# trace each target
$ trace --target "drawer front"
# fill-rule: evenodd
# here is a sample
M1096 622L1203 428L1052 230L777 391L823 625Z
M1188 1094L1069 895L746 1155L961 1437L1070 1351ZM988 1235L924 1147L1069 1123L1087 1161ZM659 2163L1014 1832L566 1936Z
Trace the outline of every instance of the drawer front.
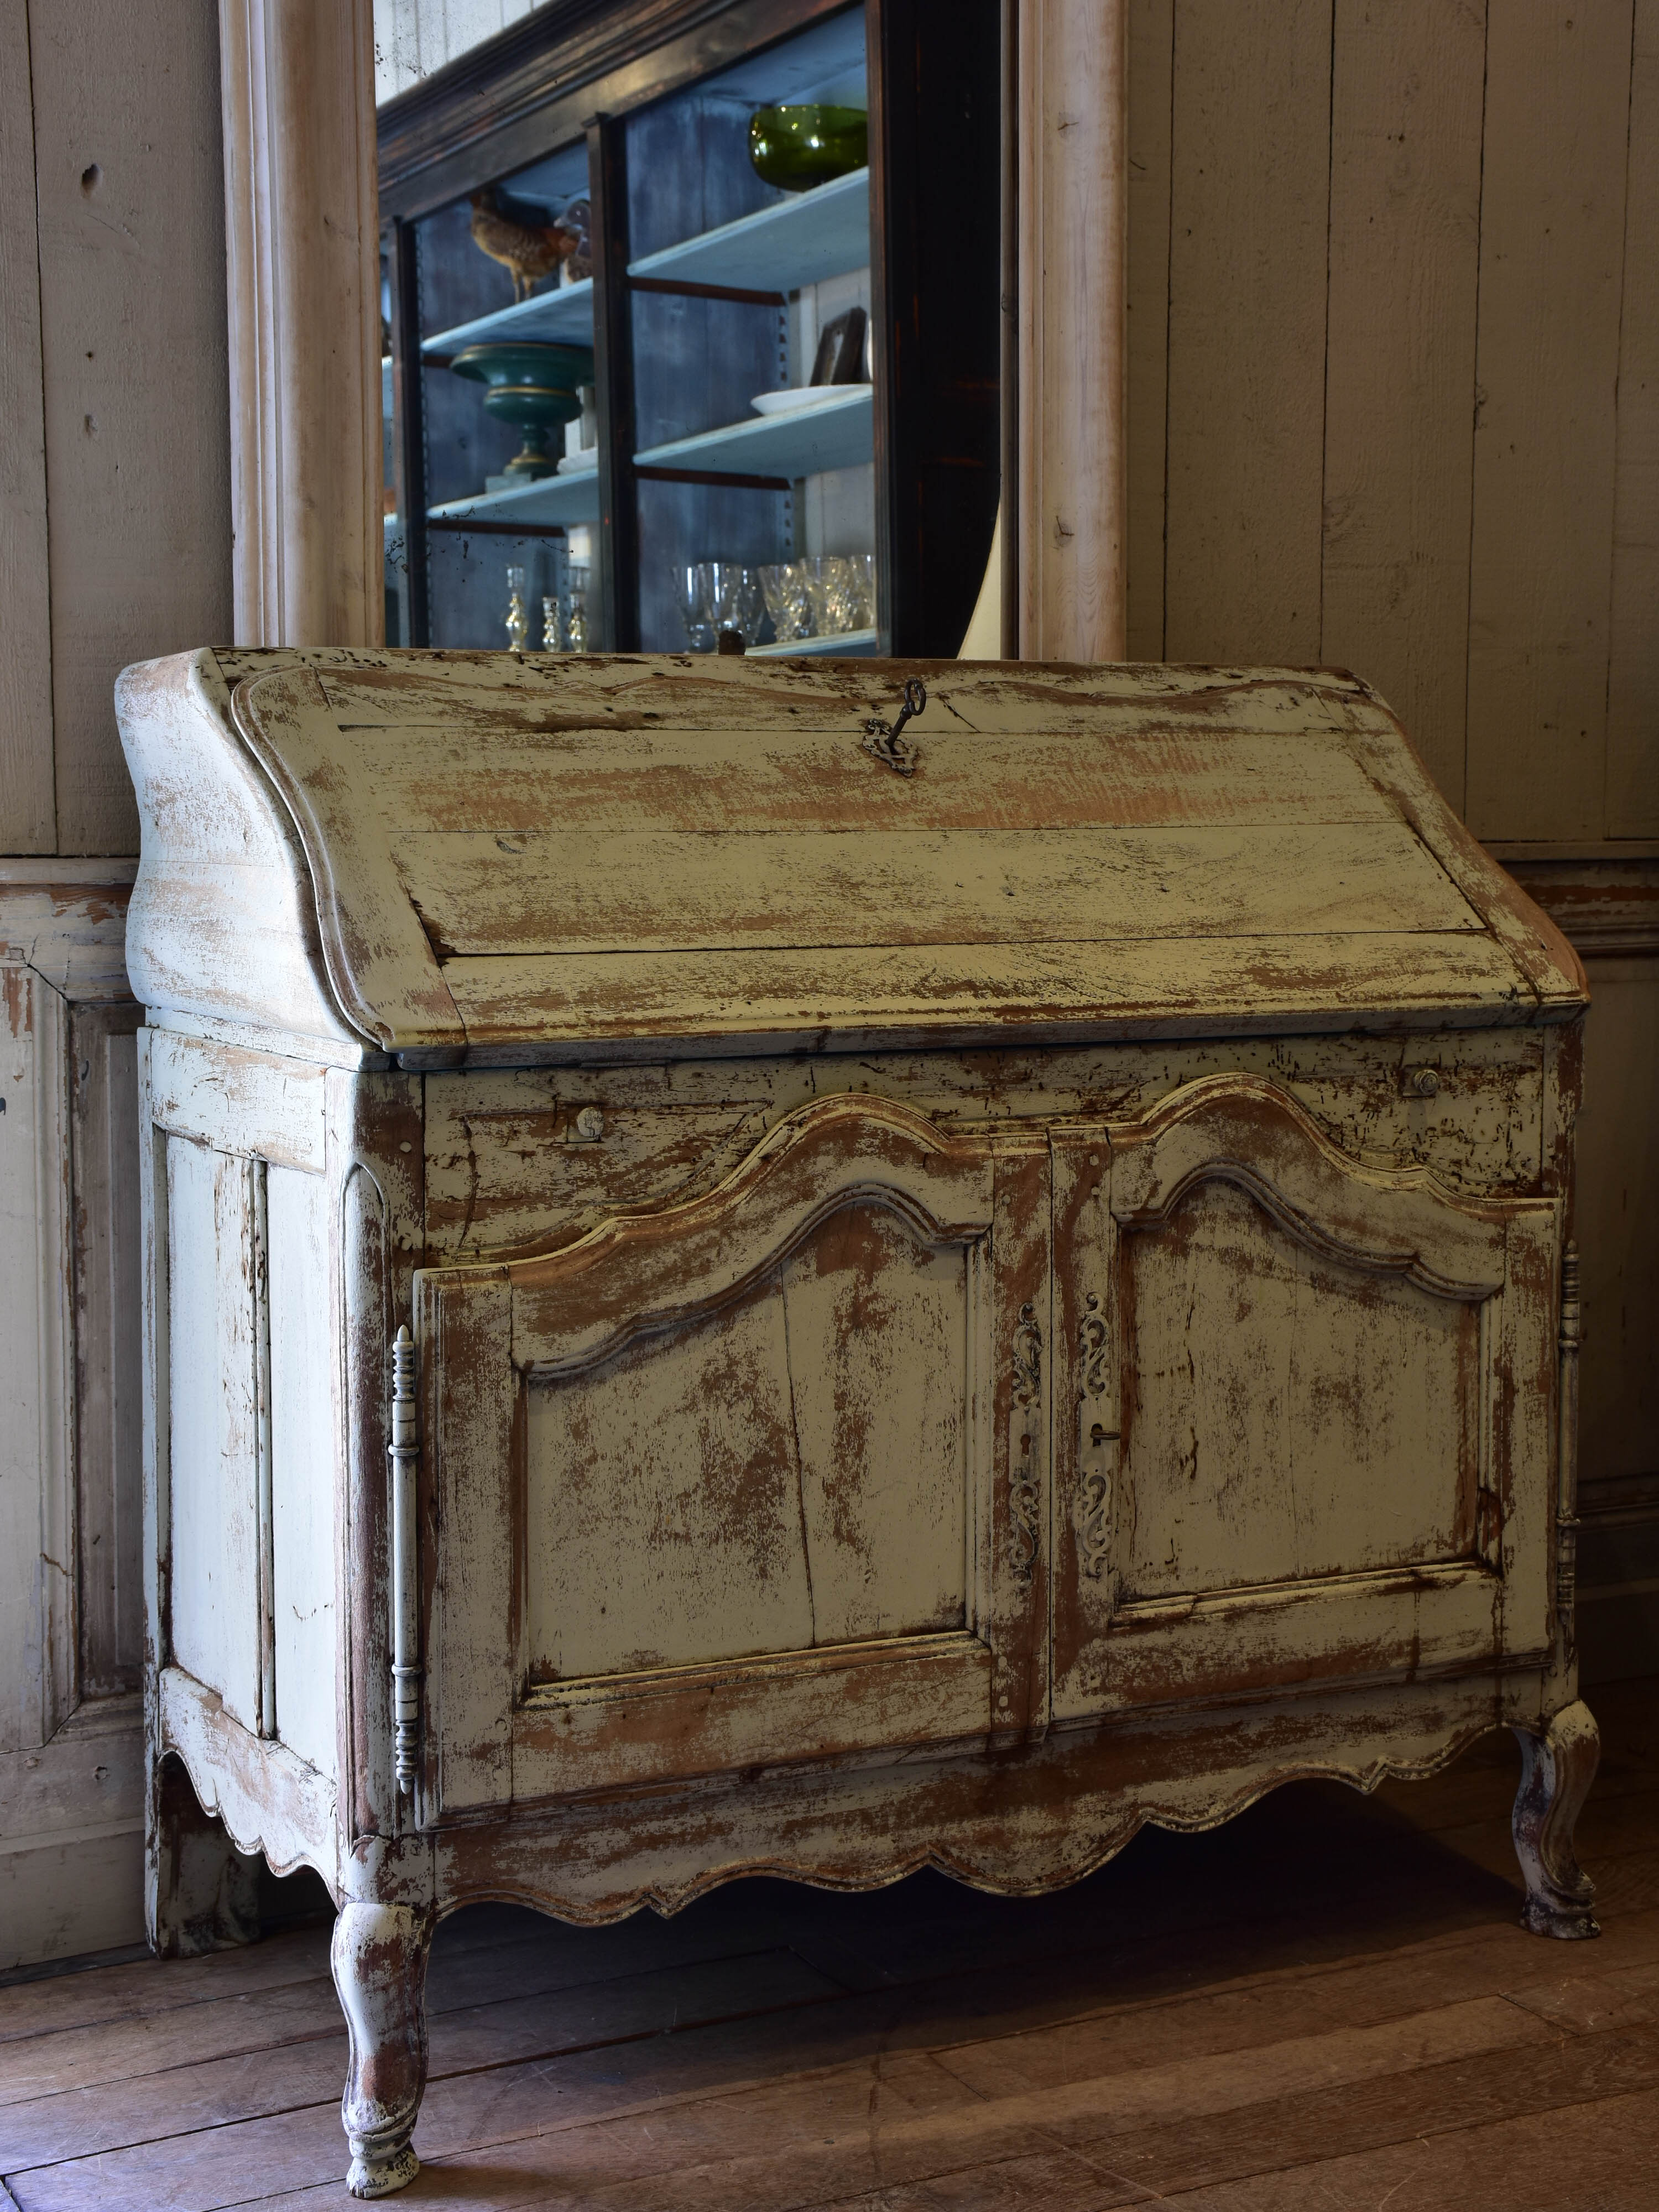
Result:
M647 1780L1018 1731L1043 1713L1042 1532L1047 1512L1041 1346L1049 1270L1047 1144L1042 1134L947 1136L908 1108L842 1097L786 1118L725 1184L680 1208L611 1218L563 1253L489 1267L431 1269L418 1278L416 1311L425 1405L427 1725L425 1817Z
M1202 1699L1312 1680L1372 1679L1512 1659L1547 1650L1559 1204L1551 1200L1464 1203L1421 1170L1371 1170L1347 1158L1269 1081L1237 1075L1190 1084L1138 1121L1055 1132L1055 1717L1070 1718L1146 1702Z

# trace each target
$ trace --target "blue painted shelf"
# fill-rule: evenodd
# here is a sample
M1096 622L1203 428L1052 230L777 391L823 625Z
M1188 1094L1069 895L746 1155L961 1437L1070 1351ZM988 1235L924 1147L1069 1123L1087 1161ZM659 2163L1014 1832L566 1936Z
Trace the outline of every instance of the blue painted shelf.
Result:
M469 345L487 341L524 339L592 345L592 280L587 278L567 287L550 289L526 300L423 339L422 354L451 356Z
M869 169L864 168L637 260L629 266L629 277L712 284L748 289L786 292L869 264Z
M869 173L866 167L630 264L629 276L786 292L869 264ZM592 283L586 279L567 287L553 288L522 301L424 338L422 354L450 356L473 343L512 338L592 344Z
M599 511L597 467L582 471L539 479L528 484L495 492L482 492L428 509L428 520L521 522L530 528L597 521Z
M873 451L873 410L870 386L847 386L846 396L781 415L755 417L649 448L635 454L635 465L775 476L791 479L871 461Z
M779 641L748 648L747 657L779 658L816 657L866 657L874 654L878 635L873 628L860 630Z

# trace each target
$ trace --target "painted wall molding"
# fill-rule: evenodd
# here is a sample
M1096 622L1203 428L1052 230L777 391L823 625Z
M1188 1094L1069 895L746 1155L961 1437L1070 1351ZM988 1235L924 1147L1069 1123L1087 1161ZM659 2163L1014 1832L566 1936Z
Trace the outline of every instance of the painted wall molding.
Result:
M226 212L236 643L266 645L376 644L384 631L380 291L372 0L220 0Z
M1018 653L1022 659L1119 661L1126 656L1126 504L1125 388L1127 178L1127 0L1018 0L1014 62L1017 135Z

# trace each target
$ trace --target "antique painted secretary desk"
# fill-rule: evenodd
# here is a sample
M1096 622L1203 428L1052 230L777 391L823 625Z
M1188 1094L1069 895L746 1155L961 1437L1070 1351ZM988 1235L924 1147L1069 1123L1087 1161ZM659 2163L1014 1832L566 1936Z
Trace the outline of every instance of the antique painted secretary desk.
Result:
M1596 1757L1572 1651L1576 1302L1569 1208L1584 982L1570 949L1451 817L1385 707L1348 675L1290 671L331 651L198 653L128 670L118 708L144 826L127 960L143 1004L151 1909L163 1948L236 1935L222 1832L279 1869L314 1866L340 1905L332 1956L353 2048L343 2112L359 2195L406 2182L425 2061L422 1980L435 1919L485 1896L596 1923L757 1869L859 1887L927 1865L1014 1893L1075 1881L1151 1822L1208 1826L1291 1777L1421 1775L1506 1723L1526 1753L1516 1827L1530 1928L1594 1933L1571 1829Z

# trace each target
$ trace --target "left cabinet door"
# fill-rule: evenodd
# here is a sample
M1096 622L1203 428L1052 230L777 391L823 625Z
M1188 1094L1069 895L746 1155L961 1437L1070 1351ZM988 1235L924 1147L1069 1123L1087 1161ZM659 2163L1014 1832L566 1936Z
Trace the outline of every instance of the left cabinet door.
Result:
M416 1316L423 1373L428 1709L427 1816L659 1778L1018 1731L1041 1705L1042 1419L1030 1392L1048 1269L1046 1145L946 1133L910 1109L862 1097L823 1100L782 1121L728 1180L701 1198L654 1214L616 1216L563 1252L500 1266L426 1271L417 1280Z

